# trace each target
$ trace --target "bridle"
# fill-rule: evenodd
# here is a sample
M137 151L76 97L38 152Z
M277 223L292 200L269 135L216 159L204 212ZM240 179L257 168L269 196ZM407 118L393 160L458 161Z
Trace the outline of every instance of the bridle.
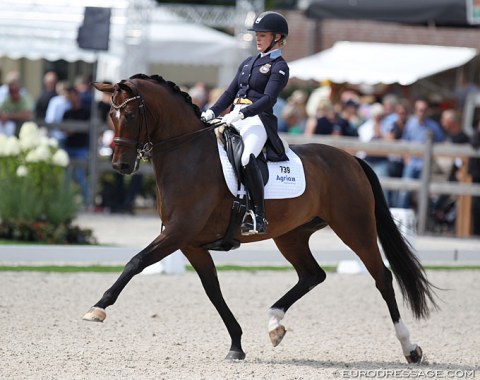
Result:
M151 157L151 153L153 149L153 144L150 140L150 138L146 121L145 108L145 104L143 98L139 95L128 98L119 105L115 105L112 94L111 101L111 105L114 109L118 111L124 109L128 103L132 102L130 101L140 100L140 104L138 107L140 112L141 118L136 140L119 137L114 137L114 142L116 146L123 146L134 147L137 152L137 160L141 159L144 161L148 161ZM140 142L140 137L143 125L145 125L146 133L148 142L142 145Z
M111 100L111 106L116 110L122 110L129 103L136 100L140 100L140 105L138 106L141 116L140 126L138 131L136 140L119 137L114 137L114 142L116 146L121 146L134 147L137 152L137 162L140 158L144 161L148 161L152 156L154 148L162 146L162 151L169 151L174 149L180 145L193 139L198 134L213 130L219 125L213 124L207 127L163 140L154 144L151 142L147 124L145 111L146 107L143 97L140 95L136 95L132 97L128 98L119 105L115 104L112 95ZM145 126L147 141L146 143L141 143L140 138L143 126Z

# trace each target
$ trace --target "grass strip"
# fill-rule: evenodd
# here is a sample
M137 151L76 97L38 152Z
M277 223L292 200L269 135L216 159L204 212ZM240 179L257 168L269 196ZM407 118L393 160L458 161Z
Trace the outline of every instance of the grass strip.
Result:
M122 271L124 267L122 266L99 266L83 266L79 265L75 266L71 265L43 265L39 266L31 265L21 265L13 266L0 266L0 272L10 271L11 272L23 272L27 271L40 272L71 273L80 272L113 273ZM268 271L280 272L291 271L294 269L289 266L253 266L231 265L217 265L217 271L245 271L249 272ZM455 266L439 265L427 265L423 267L427 270L463 271L461 270L480 270L480 265L459 265ZM336 272L336 266L324 266L323 269L327 272ZM186 266L186 271L190 272L194 272L194 269L189 265Z
M426 265L422 267L426 270L444 270L448 271L457 270L461 271L462 270L478 270L480 269L480 265L454 265L450 266L446 265Z
M84 266L62 265L41 265L37 266L33 265L20 265L16 266L0 266L0 271L4 271L23 272L25 271L42 272L73 273L78 272L97 272L101 273L110 272L120 272L123 270L123 266Z

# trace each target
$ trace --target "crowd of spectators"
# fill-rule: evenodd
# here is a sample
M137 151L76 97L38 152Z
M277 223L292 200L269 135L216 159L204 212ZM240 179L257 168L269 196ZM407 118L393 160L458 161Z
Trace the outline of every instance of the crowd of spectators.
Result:
M0 88L0 132L8 136L17 135L21 126L25 121L34 120L41 124L54 124L69 121L89 121L91 114L92 91L89 84L91 80L79 76L72 85L58 79L58 74L50 70L43 75L43 85L38 97L34 101L23 85L18 71L7 72L5 83ZM89 152L89 130L80 132L51 128L48 134L58 139L60 147L66 150L72 160L80 160L86 162ZM85 204L88 200L88 189L85 165L77 165L74 170L73 177L78 184Z
M278 119L279 131L288 134L311 136L316 135L347 136L365 142L376 140L401 140L425 144L428 132L432 134L435 143L444 142L478 144L478 128L473 136L468 136L462 131L460 119L461 109L456 109L454 104L440 108L432 108L427 98L406 99L389 92L381 96L362 94L354 90L345 90L334 95L329 86L324 84L310 93L303 89L297 89L280 98L274 108L274 112ZM50 71L44 74L42 91L34 102L23 87L18 72L7 73L5 84L0 87L0 133L11 135L18 133L18 128L24 121L33 119L49 124L73 120L90 120L93 94L88 78L80 77L72 84L60 80L55 72ZM384 155L358 153L380 177L392 177L414 179L420 178L423 166L422 157L393 154ZM69 132L59 129L49 128L51 135L57 138L73 159L86 159L90 150L88 132ZM182 87L201 111L206 110L223 93L223 88L211 88L201 81L189 87ZM123 178L118 177L116 194L123 194L116 203L119 209L132 209L132 200L138 192L142 177L138 176L132 183L134 191L124 189ZM415 193L405 191L385 191L389 207L416 208ZM433 216L441 220L452 220L452 199L446 195L432 201ZM96 111L100 120L108 124L109 98L98 101ZM480 236L479 217L479 197L473 197L474 233ZM473 182L480 182L478 159L470 159L469 170ZM84 199L88 197L84 168L74 175L80 185ZM448 180L457 181L462 161L456 158L448 175Z
M424 144L427 140L427 134L432 134L434 143L448 142L453 143L468 143L472 141L461 129L460 117L462 109L458 106L463 98L449 104L434 107L426 98L406 99L392 93L386 93L381 96L363 95L353 90L346 90L335 96L336 101L329 86L322 86L310 93L301 89L294 90L284 98L280 98L274 108L274 112L278 119L279 131L284 133L309 136L314 135L347 136L366 142L377 140L391 141L396 140ZM373 169L379 177L389 177L409 179L420 179L423 167L423 157L391 154L381 155L366 155L362 152L357 152ZM455 220L455 197L444 195L432 198L431 212L434 223L444 223L453 228ZM205 84L198 83L187 90L195 103L204 111L215 99L216 94L221 93L221 89L209 90ZM385 191L386 199L390 207L417 209L417 200L413 191ZM458 157L454 162L446 178L450 181L458 181L461 166L466 164ZM469 163L470 173L474 182L479 180L478 166L472 158ZM474 221L474 233L479 235L479 211L472 213ZM474 197L473 201L474 207L479 207L479 197Z

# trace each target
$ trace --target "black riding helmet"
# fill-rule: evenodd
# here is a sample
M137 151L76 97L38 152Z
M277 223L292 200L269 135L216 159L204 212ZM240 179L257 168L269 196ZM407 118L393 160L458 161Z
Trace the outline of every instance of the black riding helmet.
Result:
M288 35L288 24L285 18L280 14L276 12L271 11L267 11L260 14L256 19L253 25L248 31L261 32L270 32L281 35L281 40L285 39ZM268 52L277 41L272 40L271 45L267 48L265 52Z

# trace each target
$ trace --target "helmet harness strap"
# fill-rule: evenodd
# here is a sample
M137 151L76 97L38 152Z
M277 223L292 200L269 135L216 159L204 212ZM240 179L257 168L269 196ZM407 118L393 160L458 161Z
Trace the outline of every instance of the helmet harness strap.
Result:
M281 42L284 38L283 34L279 40L275 40L275 38L278 33L273 32L272 40L270 44L265 50L263 53L267 53L272 49L275 44Z

